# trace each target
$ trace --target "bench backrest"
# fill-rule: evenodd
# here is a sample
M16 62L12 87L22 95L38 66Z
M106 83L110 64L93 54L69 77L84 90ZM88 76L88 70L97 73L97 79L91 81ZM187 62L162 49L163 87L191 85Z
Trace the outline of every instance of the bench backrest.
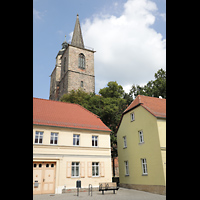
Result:
M117 186L116 182L109 182L105 183L99 183L99 187L103 189L106 188L116 188Z

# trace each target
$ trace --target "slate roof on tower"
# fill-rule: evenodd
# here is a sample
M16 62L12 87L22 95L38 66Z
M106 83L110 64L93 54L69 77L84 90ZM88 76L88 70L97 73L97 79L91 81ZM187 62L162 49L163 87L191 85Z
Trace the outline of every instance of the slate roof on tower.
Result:
M81 30L79 19L79 15L77 13L77 16L74 30L72 39L71 44L72 45L79 47L84 48L84 44Z
M33 98L33 124L36 125L43 125L50 126L63 127L72 128L85 129L102 131L111 132L111 131L101 120L98 116L89 111L83 107L77 104L62 102L43 99L35 98Z

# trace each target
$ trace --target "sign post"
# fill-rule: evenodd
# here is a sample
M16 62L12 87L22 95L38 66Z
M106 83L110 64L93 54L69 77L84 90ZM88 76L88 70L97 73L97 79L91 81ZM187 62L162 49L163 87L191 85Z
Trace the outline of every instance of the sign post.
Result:
M76 181L77 192L77 196L79 196L79 188L81 188L81 181L79 180Z

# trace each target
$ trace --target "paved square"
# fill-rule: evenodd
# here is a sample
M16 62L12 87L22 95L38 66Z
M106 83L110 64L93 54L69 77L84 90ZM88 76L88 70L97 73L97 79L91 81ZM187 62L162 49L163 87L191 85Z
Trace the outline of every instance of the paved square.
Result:
M121 188L119 188L119 190L114 194L113 195L113 191L105 191L103 196L102 193L103 192L95 191L92 193L92 197L90 196L88 196L88 192L81 192L80 191L79 196L75 196L78 194L74 193L55 194L49 195L51 194L33 195L33 200L77 200L79 199L84 200L128 200L166 200L166 196L164 195L154 194L137 190Z

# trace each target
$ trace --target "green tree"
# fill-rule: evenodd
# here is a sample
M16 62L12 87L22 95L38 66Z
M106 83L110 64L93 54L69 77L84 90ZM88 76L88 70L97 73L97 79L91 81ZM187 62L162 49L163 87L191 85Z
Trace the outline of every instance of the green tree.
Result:
M65 102L75 103L80 105L86 108L87 110L88 108L88 102L91 97L93 94L91 93L89 94L85 92L82 90L79 89L76 91L73 90L68 93L63 95L60 100L60 101Z
M112 98L122 98L124 93L123 87L120 85L118 85L116 81L111 81L106 85L108 86L102 89L100 89L99 94L100 94L105 98L109 97Z
M129 95L133 95L134 94L135 98L137 95L141 95L157 97L161 96L162 98L166 98L166 71L161 68L161 70L160 68L154 76L155 78L154 82L153 80L149 81L146 85L142 86L136 85L132 85L132 87L129 93Z

